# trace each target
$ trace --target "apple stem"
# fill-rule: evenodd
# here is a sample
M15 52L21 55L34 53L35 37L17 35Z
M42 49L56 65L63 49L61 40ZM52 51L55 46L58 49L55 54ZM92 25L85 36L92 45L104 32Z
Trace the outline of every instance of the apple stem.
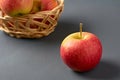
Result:
M80 23L80 39L82 39L82 29L83 23Z

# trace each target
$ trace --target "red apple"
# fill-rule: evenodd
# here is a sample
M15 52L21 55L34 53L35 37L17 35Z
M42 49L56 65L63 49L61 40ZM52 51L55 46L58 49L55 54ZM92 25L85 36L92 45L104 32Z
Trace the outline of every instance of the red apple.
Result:
M77 33L73 33L67 36L63 41L60 48L61 57L66 65L70 67L71 69L75 71L82 72L88 71L96 67L96 66L100 61L102 54L102 45L99 39L98 38L98 37L91 33L87 32L82 32L82 38L80 38L80 32L75 32Z
M3 12L10 16L17 16L29 13L31 11L33 4L33 0L0 0L0 7Z
M41 10L43 11L47 10L51 10L57 6L58 4L57 0L41 0Z
M41 10L41 0L33 0L33 6L31 12L31 13L35 13Z

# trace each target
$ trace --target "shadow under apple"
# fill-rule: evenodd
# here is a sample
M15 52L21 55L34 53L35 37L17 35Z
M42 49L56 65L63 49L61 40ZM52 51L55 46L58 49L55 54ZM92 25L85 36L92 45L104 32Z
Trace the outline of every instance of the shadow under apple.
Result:
M120 76L120 66L117 65L111 62L105 61L101 61L99 65L94 69L88 72L81 73L77 72L75 72L76 75L84 77L91 79L101 80L106 79L104 80L108 79L109 80L110 79L115 80L113 79L119 76Z

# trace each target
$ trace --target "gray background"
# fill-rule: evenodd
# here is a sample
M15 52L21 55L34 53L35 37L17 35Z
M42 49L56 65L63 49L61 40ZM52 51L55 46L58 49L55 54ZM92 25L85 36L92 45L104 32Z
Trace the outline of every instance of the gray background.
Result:
M120 0L65 0L65 6L64 11L61 16L58 22L58 26L56 27L55 31L48 36L40 39L18 39L10 37L3 32L0 31L0 80L120 80L120 28ZM83 21L84 27L83 31L88 31L97 35L101 41L103 46L103 53L101 61L99 65L93 70L89 72L83 73L78 73L73 71L66 66L61 59L60 56L59 48L62 41L67 35L74 32L79 31L79 23Z

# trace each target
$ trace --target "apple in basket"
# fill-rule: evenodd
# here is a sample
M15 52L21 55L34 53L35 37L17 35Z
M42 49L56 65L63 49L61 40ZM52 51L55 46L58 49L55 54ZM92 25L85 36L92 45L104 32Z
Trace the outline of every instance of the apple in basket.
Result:
M57 0L41 0L41 9L42 11L51 10L57 6L58 4Z
M67 63L67 67L68 65L72 70L80 72L83 72L88 71L96 67L96 66L100 61L102 54L102 45L100 41L97 36L96 37L93 33L87 32L75 32L77 33L73 33L67 36L63 41L60 48L61 57L63 60L66 65Z
M33 6L33 0L0 0L0 7L2 11L6 14L10 16L17 16L29 13L31 10Z
M40 11L52 10L54 8L58 5L57 0L33 0L33 7L31 11L31 13L34 13Z
M41 0L33 0L33 6L31 12L32 13L33 13L37 12L41 10Z

